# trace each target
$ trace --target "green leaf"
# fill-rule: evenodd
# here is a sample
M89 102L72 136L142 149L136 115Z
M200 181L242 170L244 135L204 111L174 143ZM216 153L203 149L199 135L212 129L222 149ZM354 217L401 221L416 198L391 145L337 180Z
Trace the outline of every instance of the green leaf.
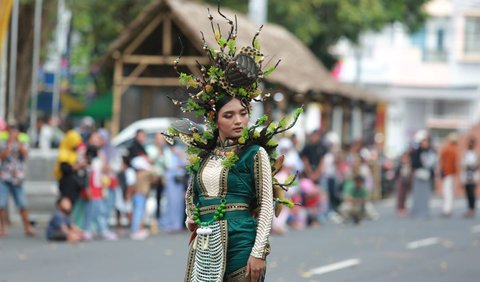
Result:
M227 42L225 38L221 37L217 42L218 42L219 46L223 47L222 48L226 46Z
M264 77L267 77L276 69L275 66L271 66L263 73Z
M283 182L286 184L292 182L293 182L296 177L296 175L289 175L285 181Z
M256 40L255 38L254 44L253 44L255 49L260 50L260 43L258 37Z
M278 126L283 129L284 128L286 127L287 121L287 117L282 118L280 121L279 120Z
M171 135L176 136L178 135L178 131L176 130L172 127L168 127L167 129L167 133Z
M264 122L268 120L268 119L267 115L262 115L261 117L257 119L256 124L258 126L262 125Z
M236 51L236 41L232 39L231 39L227 42L227 46L229 51L229 55L234 56Z
M239 159L238 155L234 154L233 155L226 158L222 163L223 166L228 169L232 168L238 160Z
M269 146L276 146L277 144L277 142L273 139L272 139L268 141L267 144Z
M191 87L196 87L198 84L195 80L192 75L184 73L180 73L180 75L179 80L181 84L187 87L187 89Z
M238 90L238 94L241 96L248 96L248 92L243 88L239 88Z
M209 50L211 57L216 58L216 52L214 48L209 48Z

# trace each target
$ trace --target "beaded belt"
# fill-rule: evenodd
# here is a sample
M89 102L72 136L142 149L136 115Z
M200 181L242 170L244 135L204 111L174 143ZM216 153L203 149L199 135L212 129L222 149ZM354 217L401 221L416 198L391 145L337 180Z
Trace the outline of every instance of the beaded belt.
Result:
M223 219L229 219L238 218L251 217L251 214L249 209L249 205L244 203L228 203L230 204L226 204L224 217ZM203 221L204 220L213 216L219 206L220 205L208 205L210 206L206 206L199 208L199 214Z
M231 211L242 211L249 210L249 206L248 204L240 203L229 203L231 204L226 204L225 210L226 212ZM203 215L215 212L219 205L208 205L210 206L205 206L200 208L199 211L200 211L200 215Z

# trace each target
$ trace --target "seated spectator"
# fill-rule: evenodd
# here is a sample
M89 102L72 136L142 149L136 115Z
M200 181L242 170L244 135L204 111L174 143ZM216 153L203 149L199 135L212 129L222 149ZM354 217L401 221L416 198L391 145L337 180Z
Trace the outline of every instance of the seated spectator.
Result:
M366 213L365 208L368 197L368 193L365 187L364 182L364 178L360 175L356 175L352 181L347 181L344 186L343 191L343 202L340 208L340 212L343 217L345 221L353 221L356 225L364 218Z
M320 211L324 209L324 205L325 203L320 200L324 200L326 196L323 191L321 187L315 184L315 182L308 178L300 178L299 185L303 200L303 205L307 212L307 220L306 224L311 227L316 227L320 225L318 218L320 214Z
M46 230L46 234L47 240L52 241L58 241L77 242L83 240L83 231L79 228L71 223L70 215L72 206L71 201L67 197L63 197L58 200L56 204L57 207L51 218L49 222Z

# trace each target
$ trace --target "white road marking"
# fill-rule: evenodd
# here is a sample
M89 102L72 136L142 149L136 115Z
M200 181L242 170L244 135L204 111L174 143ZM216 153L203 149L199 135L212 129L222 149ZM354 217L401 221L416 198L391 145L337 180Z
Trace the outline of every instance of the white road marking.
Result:
M409 242L406 247L408 248L406 249L415 249L428 246L434 245L440 243L440 239L436 237L430 237L432 238L428 238L420 240Z
M472 229L472 233L480 233L480 225L475 225L477 226L473 226Z
M360 259L350 259L346 260L335 263L320 267L312 269L302 275L304 278L308 278L314 275L321 275L330 272L340 270L346 268L352 267L360 264Z

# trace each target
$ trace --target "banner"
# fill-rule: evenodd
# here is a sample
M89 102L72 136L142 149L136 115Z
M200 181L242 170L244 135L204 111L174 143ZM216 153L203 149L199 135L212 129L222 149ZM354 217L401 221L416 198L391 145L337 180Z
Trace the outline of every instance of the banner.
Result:
M8 32L10 17L14 0L0 0L0 54L2 54L2 48ZM0 64L1 62L1 55L0 57Z

